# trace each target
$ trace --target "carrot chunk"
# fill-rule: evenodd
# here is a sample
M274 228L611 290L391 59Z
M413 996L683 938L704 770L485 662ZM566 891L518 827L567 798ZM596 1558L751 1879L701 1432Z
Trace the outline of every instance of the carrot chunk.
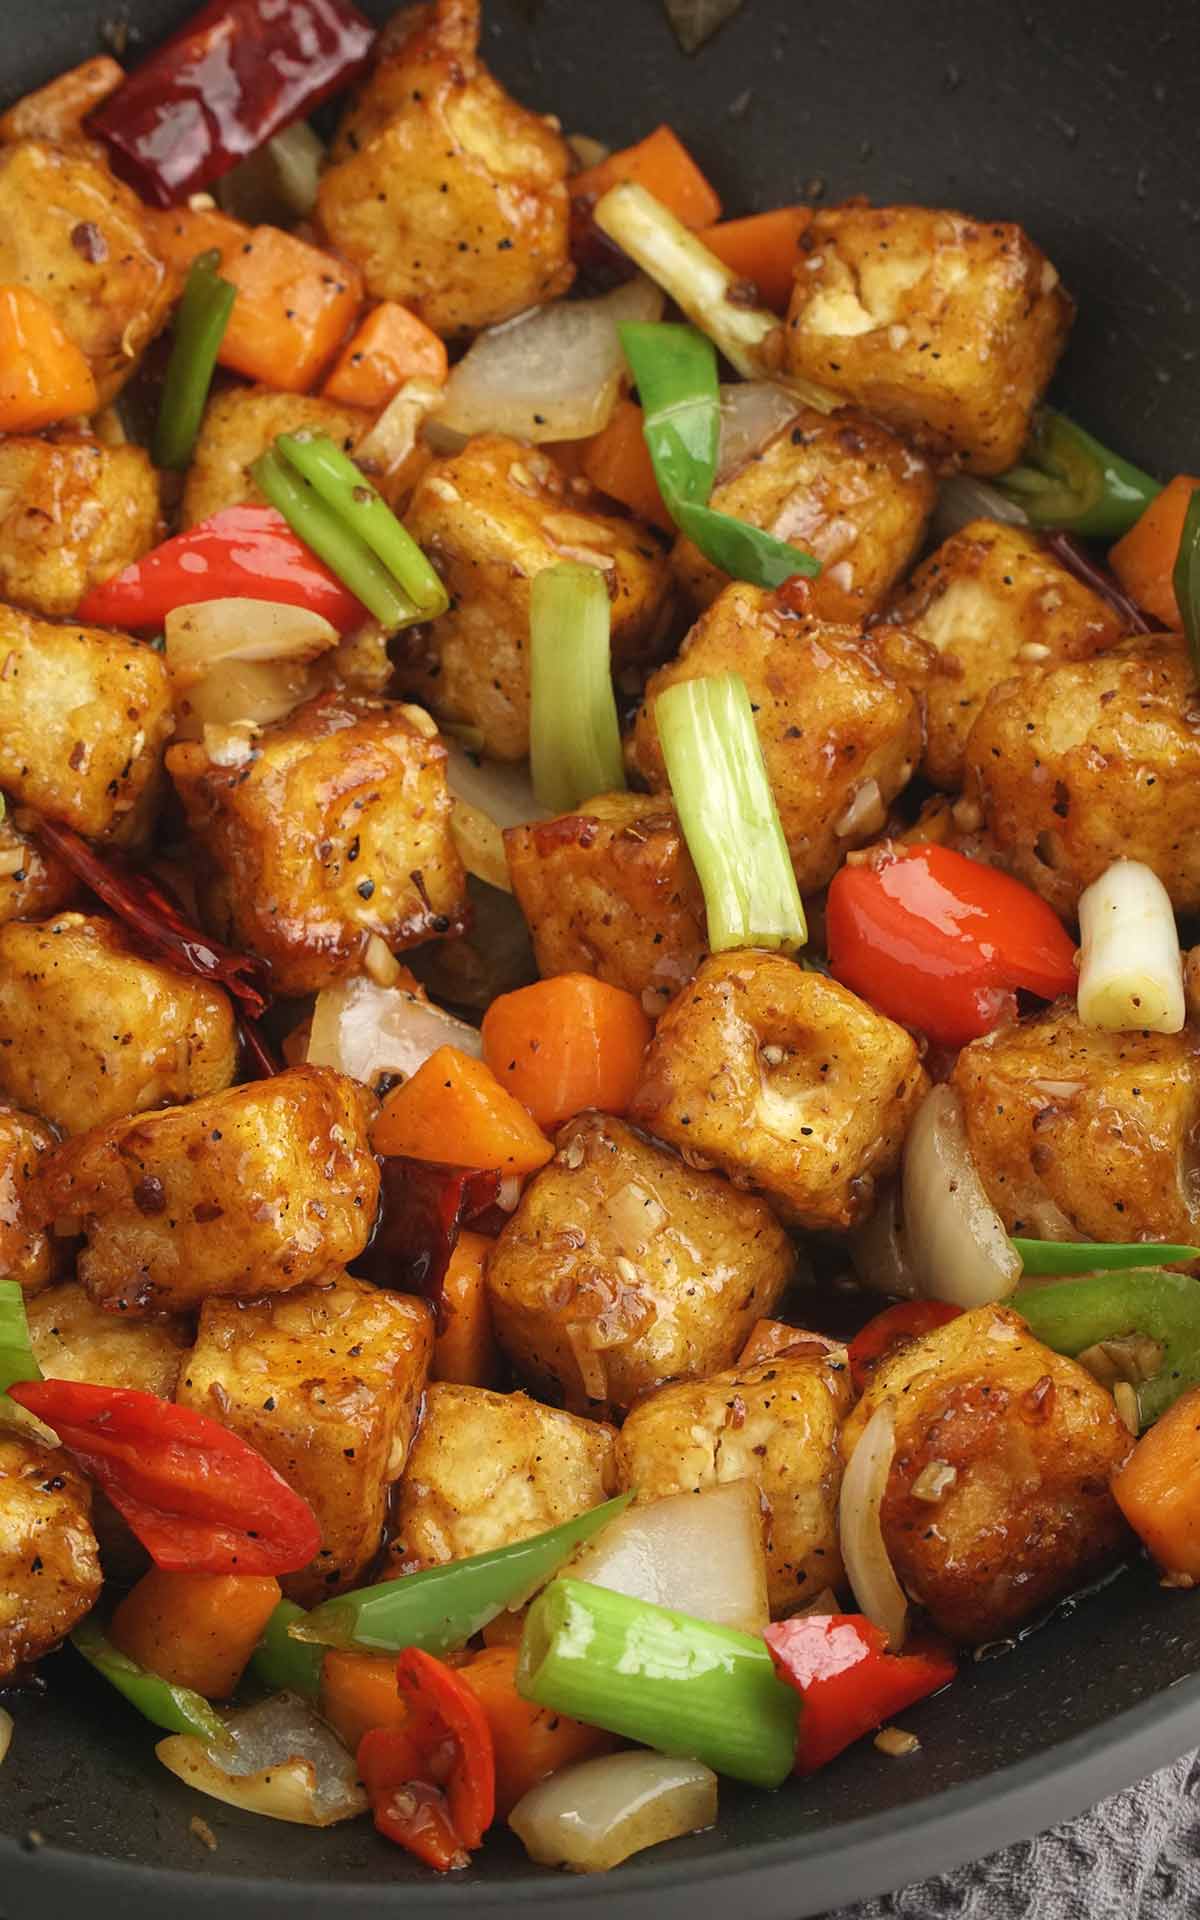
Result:
M545 1164L555 1151L523 1105L498 1080L485 1063L453 1047L444 1046L436 1050L407 1081L388 1095L374 1127L374 1146L384 1156L403 1156L478 1169L497 1169L506 1174L526 1174Z
M415 315L397 302L382 302L367 315L340 354L323 390L326 398L374 412L383 409L407 380L418 379L439 386L445 383L448 372L447 350L441 339Z
M1122 587L1143 609L1168 627L1177 630L1181 622L1172 577L1191 496L1200 485L1200 478L1183 474L1176 476L1150 504L1128 532L1109 551L1109 565Z
M409 1714L398 1689L395 1654L376 1655L330 1648L325 1654L321 1669L320 1706L322 1715L353 1754L364 1734L377 1727L402 1728Z
M1112 1481L1112 1492L1125 1517L1164 1571L1200 1581L1200 1386L1184 1393L1144 1434Z
M515 1678L519 1651L515 1645L494 1645L486 1647L458 1669L458 1677L475 1693L491 1731L495 1762L495 1817L502 1822L524 1794L540 1780L573 1763L616 1749L621 1743L610 1734L523 1699L516 1690Z
M632 1098L653 1027L635 996L586 974L567 972L496 998L481 1023L485 1058L499 1082L521 1101L542 1127L552 1129L571 1116L591 1107L617 1115L624 1113Z
M639 143L610 154L606 159L574 175L568 183L572 200L593 203L618 182L631 180L642 186L690 228L707 227L720 219L721 205L719 197L670 127L662 124Z
M782 313L789 305L799 253L799 240L812 221L812 209L804 205L791 205L704 228L697 237L739 278L753 282L766 305Z
M94 378L83 352L61 327L53 306L38 293L19 285L0 287L0 430L7 432L33 432L69 417L94 412L98 399Z
M477 1232L462 1230L443 1280L441 1325L434 1344L431 1374L432 1379L481 1387L493 1386L497 1372L497 1352L485 1282L485 1261L492 1241Z
M226 1699L233 1694L280 1596L279 1582L274 1577L243 1574L209 1574L151 1568L116 1606L108 1633L114 1645L138 1663L173 1684L190 1688L209 1699Z
M622 400L617 405L608 423L601 431L582 443L581 471L592 484L645 520L669 533L675 532L674 524L663 502L644 435L642 410L634 401Z

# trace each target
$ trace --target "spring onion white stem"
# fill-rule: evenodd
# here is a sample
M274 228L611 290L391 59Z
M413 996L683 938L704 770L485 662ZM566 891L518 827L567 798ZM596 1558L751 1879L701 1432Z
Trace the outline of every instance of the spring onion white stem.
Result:
M610 606L604 575L595 567L564 561L537 573L531 585L530 661L531 679L531 775L537 801L555 811L566 811L593 795L626 787L611 669Z
M1083 1025L1109 1031L1144 1030L1176 1034L1184 1026L1185 1010L1181 954L1174 912L1167 891L1155 873L1140 861L1118 860L1082 894L1079 904L1081 955L1078 989L1078 1013Z

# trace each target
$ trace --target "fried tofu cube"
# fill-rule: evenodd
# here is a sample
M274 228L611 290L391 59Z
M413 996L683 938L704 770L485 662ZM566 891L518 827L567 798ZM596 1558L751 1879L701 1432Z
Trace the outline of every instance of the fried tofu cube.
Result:
M922 739L919 701L901 672L916 682L929 658L924 648L897 629L864 636L860 629L791 614L773 593L742 582L728 586L691 629L676 659L656 670L648 680L628 747L630 769L656 792L670 788L654 718L654 703L664 690L682 681L729 672L738 673L746 684L768 773L801 892L817 891L829 881L847 852L878 834L892 800L907 784L919 760Z
M212 762L201 742L179 743L167 761L203 860L200 894L207 920L220 937L269 961L276 992L297 995L312 992L358 970L373 935L397 950L461 929L465 916L465 872L450 830L451 801L445 775L446 752L428 715L416 708L331 693L318 697L258 733L250 760L232 767Z
M371 296L402 302L439 334L453 335L495 324L565 292L574 275L569 255L568 149L555 123L522 107L499 85L478 55L480 0L437 0L434 6L400 12L381 37L373 70L344 116L318 194L318 219L337 249L360 268Z
M151 244L144 210L133 191L78 146L63 147L29 138L0 148L0 284L27 286L52 304L64 329L80 348L92 369L101 406L112 399L137 366L141 353L165 323L174 292L170 274Z
M492 434L475 436L459 454L434 461L416 487L406 518L407 529L433 562L450 593L450 609L433 622L399 636L398 684L444 719L468 723L480 729L482 750L494 758L519 761L529 754L529 649L530 581L541 569L565 560L594 564L603 571L610 597L612 654L615 670L652 657L670 614L671 578L668 561L654 535L634 520L596 513L569 494L565 476L548 455L507 436Z
M738 1367L695 1382L664 1387L643 1400L626 1419L617 1444L621 1486L635 1489L641 1501L747 1479L757 1486L764 1508L768 1593L772 1617L784 1615L840 1581L843 1572L838 1543L838 1501L842 1472L838 1433L852 1396L844 1350L825 1355L815 1350L801 1357L779 1356L749 1367Z
M389 1553L391 1572L399 1575L497 1549L534 1536L600 1504L617 1492L614 1428L541 1404L520 1392L500 1393L478 1387L436 1382L427 1391L423 1419L398 1490Z
M151 647L103 629L51 623L0 603L0 786L12 799L91 838L110 837L130 821L141 801L150 799L159 775L163 747L173 725L170 686L162 659Z
M238 1064L237 1035L230 999L219 986L142 956L115 921L68 912L43 923L16 921L0 928L0 1093L42 1115L66 1133L75 1133L151 1108L217 1093L231 1084Z
M65 1281L42 1292L27 1305L27 1318L34 1353L45 1377L150 1393L167 1400L174 1396L181 1365L194 1336L190 1319L169 1314L139 1320L112 1314L93 1303L79 1282Z
M126 1118L75 1136L47 1158L39 1178L39 1198L50 1222L80 1221L88 1243L79 1258L78 1273L93 1300L113 1311L135 1314L189 1310L212 1296L258 1296L301 1286L362 1253L374 1224L381 1179L367 1136L374 1100L361 1085L326 1068L300 1067L184 1105Z
M1108 1484L1134 1443L1108 1392L1079 1365L1036 1341L1015 1312L988 1305L962 1314L933 1332L902 1346L880 1364L843 1430L843 1447L848 1461L875 1409L890 1403L895 1416L896 1448L881 1507L883 1539L901 1584L941 1631L969 1646L1004 1638L1059 1597L1088 1583L1128 1550L1130 1538Z
M380 1550L389 1486L402 1474L418 1418L433 1345L433 1315L424 1301L336 1273L325 1283L250 1301L208 1300L201 1311L197 1339L176 1394L180 1403L219 1421L253 1445L312 1507L321 1529L321 1546L312 1564L282 1581L287 1595L305 1606L357 1584Z
M40 1118L5 1102L0 1102L0 1276L17 1281L27 1298L48 1285L63 1265L63 1244L43 1229L35 1184L41 1162L58 1145L58 1134Z
M792 1245L766 1204L734 1189L717 1174L694 1167L613 1117L585 1113L559 1131L555 1159L531 1180L488 1258L487 1285L496 1337L518 1372L542 1392L576 1410L631 1407L640 1395L672 1379L699 1377L733 1362L756 1319L769 1314L795 1274Z
M991 688L1032 666L1085 659L1118 641L1123 628L1107 602L1062 567L1032 533L991 520L976 520L956 532L924 562L888 616L935 650L937 670L921 677L926 719L926 741L922 770L931 782L953 792L962 786L967 738Z
M507 830L503 838L513 892L531 932L538 970L543 977L573 971L590 973L639 997L652 1018L693 974L708 945L703 894L674 810L664 798L622 792L599 795L572 813Z
M829 416L805 408L712 490L711 507L807 551L821 563L821 573L811 584L810 608L816 617L832 623L857 623L881 606L890 588L905 575L920 545L937 492L930 465L881 423L848 408ZM672 554L674 571L692 605L708 607L730 579L682 535Z
M966 793L978 802L984 824L1004 864L1064 916L1073 916L1081 892L1121 857L1143 862L1159 876L1179 913L1200 909L1200 723L1194 670L1182 635L1138 635L1088 659L1037 666L995 688L985 702L966 745Z
M18 829L10 809L6 808L0 818L0 927L15 919L29 919L51 914L76 899L81 889L79 880L58 856L51 853L27 825Z
M678 1148L705 1157L737 1184L765 1192L785 1221L814 1230L843 1230L871 1213L877 1182L895 1170L907 1126L928 1085L913 1038L834 980L774 952L746 951L711 955L659 1020L629 1112L631 1119Z
M801 254L786 326L789 370L849 399L931 454L961 462L972 472L995 475L1014 465L1026 440L1033 408L1046 388L1066 342L1075 309L1050 261L1017 225L973 220L960 213L913 206L875 207L854 203L818 211L800 243Z
M73 436L45 439L12 435L0 440L0 597L46 616L72 615L86 592L140 558L156 541L160 511L157 475L145 451L133 445L106 446L97 441Z
M52 1650L89 1612L99 1596L102 1582L97 1542L90 1523L90 1488L63 1449L43 1447L38 1441L0 1435L0 1683L20 1677L20 1669Z
M247 503L263 504L263 497L251 475L250 466L271 447L279 434L305 431L327 435L344 451L351 454L373 421L370 415L355 407L337 404L316 395L285 393L262 386L236 386L216 395L208 401L185 482L181 512L181 526L191 526L226 508Z

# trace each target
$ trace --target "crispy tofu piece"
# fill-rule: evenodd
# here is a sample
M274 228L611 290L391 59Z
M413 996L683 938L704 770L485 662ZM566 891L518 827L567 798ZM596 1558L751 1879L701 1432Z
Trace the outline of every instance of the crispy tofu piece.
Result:
M811 610L818 619L833 623L858 623L881 606L890 588L905 575L920 545L937 493L930 465L881 423L849 408L828 416L804 408L730 476L714 488L710 504L715 509L787 541L820 560L822 571L811 584ZM709 561L692 542L681 536L671 556L676 575L693 606L707 608L729 582L729 577Z
M484 751L492 757L519 761L529 750L529 658L530 580L545 567L568 559L600 566L609 588L613 661L615 670L652 658L670 614L671 576L668 561L654 535L635 520L593 512L569 492L566 477L547 454L504 435L475 436L458 454L434 461L416 488L404 523L437 568L452 597L449 611L434 621L399 636L398 683L443 718L479 727Z
M108 837L130 822L141 801L151 799L159 774L163 747L174 723L169 684L162 658L150 647L108 630L52 623L0 603L0 786L11 798L94 839Z
M656 670L648 681L626 753L631 769L655 791L667 791L669 784L653 715L657 696L680 681L728 672L739 673L747 686L766 765L801 891L814 892L826 884L849 851L878 834L892 800L907 785L920 757L922 737L919 701L900 673L917 682L931 656L897 628L864 636L860 629L790 614L773 593L742 582L728 586L691 629L676 659Z
M116 921L67 912L43 923L16 921L0 928L0 1094L34 1110L66 1133L76 1133L144 1110L216 1093L232 1083L238 1063L237 1034L230 1000L221 987L142 956Z
M746 951L712 955L662 1016L645 1058L629 1116L665 1141L711 1161L739 1186L761 1189L786 1221L814 1230L847 1228L871 1212L877 1182L896 1168L906 1128L929 1083L912 1037L836 981L776 953Z
M174 1396L182 1362L194 1336L190 1319L169 1314L140 1320L112 1314L93 1303L79 1282L65 1281L42 1292L26 1306L33 1351L46 1377L151 1393L168 1400Z
M991 688L1032 666L1087 659L1121 637L1121 623L1107 603L1059 564L1032 533L988 519L970 522L939 547L919 568L906 591L894 604L889 617L935 650L937 671L922 674L927 736L922 771L935 785L955 792L963 783L966 740Z
M58 1144L57 1132L37 1116L0 1101L0 1274L19 1283L27 1299L48 1285L62 1267L64 1256L63 1244L43 1229L34 1183L42 1161Z
M86 591L140 558L156 541L160 511L157 475L145 451L133 445L110 446L79 436L61 436L52 440L14 435L0 439L0 597L46 616L72 615Z
M869 1418L886 1401L894 1407L896 1452L881 1507L883 1539L901 1584L929 1612L935 1627L970 1646L1004 1638L1059 1597L1094 1579L1128 1547L1131 1539L1109 1490L1109 1480L1134 1443L1108 1392L1079 1365L1036 1341L1016 1314L1004 1308L984 1305L903 1346L880 1364L843 1430L843 1449L849 1460ZM950 1467L955 1475L936 1500L915 1491L930 1466Z
M480 0L436 0L436 4L401 11L381 37L373 70L343 118L319 191L318 217L336 248L361 269L371 296L401 301L438 333L453 335L497 323L564 292L575 274L569 255L567 173L571 156L555 123L522 107L500 86L478 56Z
M758 1488L764 1509L769 1602L773 1618L788 1613L842 1579L838 1541L838 1501L842 1472L838 1430L852 1398L844 1350L825 1355L814 1349L801 1357L781 1355L755 1365L734 1368L694 1382L664 1387L643 1400L626 1419L617 1444L621 1486L636 1489L641 1501L748 1479Z
M465 916L465 872L450 830L451 801L445 778L446 752L428 715L416 708L331 693L318 697L259 733L251 759L233 767L213 763L201 742L179 743L167 761L203 859L200 896L208 921L221 937L270 961L274 990L284 994L306 994L359 970L364 950L374 934L395 950L461 929Z
M101 406L111 400L135 368L144 349L164 325L173 297L172 278L151 244L142 206L133 191L79 147L59 147L45 140L29 139L0 147L0 284L24 285L47 299L91 366Z
M602 1503L616 1492L615 1431L609 1425L546 1406L520 1392L504 1393L438 1381L427 1390L424 1415L398 1492L388 1556L392 1573L399 1575L489 1551L532 1537Z
M556 1158L530 1181L488 1259L487 1284L496 1335L512 1363L539 1390L579 1411L599 1407L629 1408L641 1394L672 1379L697 1377L733 1363L756 1319L769 1314L795 1273L790 1242L764 1202L731 1188L718 1174L694 1168L615 1118L586 1113L559 1131Z
M181 512L181 526L189 527L228 507L246 503L263 504L263 497L249 472L252 463L272 446L277 435L305 430L330 436L346 453L351 453L372 423L372 416L357 408L338 404L316 395L285 393L261 386L235 386L215 395L208 402L185 482Z
M1050 261L1017 225L973 220L960 213L913 206L875 207L853 203L818 211L804 236L786 328L789 370L849 399L929 453L960 462L977 474L1001 473L1017 460L1027 436L1032 410L1044 391L1066 342L1075 309Z
M0 1683L21 1675L18 1671L54 1648L93 1607L102 1585L97 1543L89 1519L90 1487L62 1448L47 1448L36 1441L0 1434Z
M88 1243L78 1260L78 1273L94 1301L114 1311L133 1314L189 1310L210 1297L259 1295L293 1289L358 1256L371 1234L378 1202L379 1172L367 1138L374 1100L361 1085L325 1068L297 1067L265 1080L242 1085L183 1106L120 1120L73 1137L46 1160L39 1181L40 1200L49 1221L80 1220Z
M71 870L55 855L49 852L27 823L19 828L14 821L11 809L6 808L0 819L0 927L12 920L34 918L53 913L79 896L80 883Z
M312 1564L282 1581L288 1596L306 1606L355 1585L380 1551L389 1485L403 1472L418 1417L433 1345L433 1316L424 1300L379 1288L341 1273L328 1275L326 1283L249 1301L209 1299L201 1310L197 1339L176 1394L179 1402L219 1421L253 1445L311 1505L320 1525L322 1545Z
M638 996L652 1018L693 974L708 945L703 894L674 810L666 799L623 792L599 795L572 813L507 830L503 837L513 892L531 931L538 970L543 977L573 971L586 972Z
M1064 916L1072 916L1081 892L1121 857L1145 862L1163 882L1177 911L1194 912L1200 905L1200 716L1195 675L1182 635L1155 634L1133 638L1089 659L1035 667L995 688L986 700L966 745L966 793L979 803L984 823L1002 861Z

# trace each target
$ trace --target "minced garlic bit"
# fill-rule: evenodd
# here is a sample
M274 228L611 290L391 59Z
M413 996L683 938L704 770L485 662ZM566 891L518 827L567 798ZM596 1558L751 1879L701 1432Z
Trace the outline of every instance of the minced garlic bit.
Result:
M385 988L395 986L400 974L400 966L380 935L372 933L367 942L363 958L364 970L375 985Z
M1131 1434L1136 1436L1139 1430L1139 1419L1137 1393L1133 1386L1126 1381L1118 1381L1113 1388L1113 1397L1118 1412Z
M193 1837L210 1851L215 1852L218 1846L218 1842L216 1836L208 1822L202 1817L194 1814L189 1821L189 1830Z
M938 1503L955 1483L957 1479L957 1469L945 1461L932 1461L925 1466L914 1482L911 1490L914 1497L930 1503Z
M905 1757L919 1750L920 1742L914 1733L893 1726L886 1726L876 1734L873 1743L876 1749L887 1756L896 1758Z

